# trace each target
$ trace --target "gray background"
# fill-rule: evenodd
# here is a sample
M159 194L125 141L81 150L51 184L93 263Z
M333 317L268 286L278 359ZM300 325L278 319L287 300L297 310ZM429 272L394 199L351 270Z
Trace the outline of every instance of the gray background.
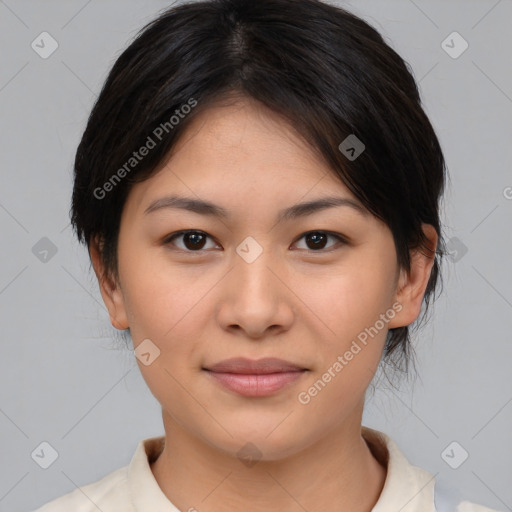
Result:
M170 3L161 1L8 1L0 1L0 33L2 53L0 72L1 135L0 245L0 307L1 337L0 380L0 511L26 511L128 464L139 439L163 433L159 407L142 380L131 351L119 349L84 248L75 243L69 224L73 156L90 108L114 60L139 28ZM511 96L511 1L367 1L341 3L379 29L389 43L410 63L420 85L425 107L441 140L451 177L443 209L446 237L453 252L444 266L445 290L433 310L433 321L415 337L421 379L398 390L379 389L366 408L364 424L387 432L415 465L425 468L446 484L459 489L463 497L503 511L512 509L512 379L511 375L512 251ZM42 469L30 455L45 440L58 451L58 459L47 469ZM456 59L447 54L440 43L455 30L469 43L469 48ZM60 44L50 58L42 59L30 45L45 30ZM441 454L455 440L470 456L458 469L451 469ZM461 462L461 447L449 452L451 464ZM57 252L44 255L45 237L52 241ZM460 41L454 40L454 52L461 48Z

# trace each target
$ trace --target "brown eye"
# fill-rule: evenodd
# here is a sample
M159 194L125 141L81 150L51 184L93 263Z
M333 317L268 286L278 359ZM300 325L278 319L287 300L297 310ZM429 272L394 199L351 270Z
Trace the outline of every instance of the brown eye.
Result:
M210 238L207 234L200 231L184 231L175 234L165 240L164 244L173 244L185 251L193 252L203 250L205 247L206 240ZM176 244L174 244L174 240L179 239L180 237L183 241L183 245L181 247Z
M329 238L333 238L338 240L339 242L344 243L346 242L344 238L336 234L323 231L312 231L302 235L301 239L305 239L307 248L305 249L313 251L320 251L325 249ZM333 246L331 245L329 248Z
M163 240L165 245L172 245L185 252L199 252L208 249L206 246L208 239L212 240L210 236L201 231L195 230L188 230L175 233ZM336 245L335 243L327 246L329 239L337 240L339 245L349 243L343 236L329 232L323 231L311 231L301 236L300 240L305 238L306 244L305 250L313 252L327 252ZM175 242L175 240L182 240L181 245Z
M327 235L323 233L314 232L307 235L306 236L306 243L308 244L312 244L310 248L315 249L323 249L327 243L328 235Z

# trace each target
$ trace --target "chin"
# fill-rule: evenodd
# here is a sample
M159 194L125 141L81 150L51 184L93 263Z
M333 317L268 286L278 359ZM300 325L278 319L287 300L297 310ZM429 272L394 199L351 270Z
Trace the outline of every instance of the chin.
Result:
M291 423L287 425L279 425L279 421L264 421L260 419L257 425L253 422L249 424L244 423L231 423L229 430L233 437L231 437L223 431L222 439L209 439L209 443L218 449L240 459L267 461L278 461L294 455L314 443L316 438L307 435L303 428L298 429L297 424Z

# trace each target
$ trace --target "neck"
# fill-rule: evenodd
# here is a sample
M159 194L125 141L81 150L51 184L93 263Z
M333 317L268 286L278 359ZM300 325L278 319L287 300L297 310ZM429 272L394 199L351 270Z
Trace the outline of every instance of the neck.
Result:
M150 468L163 492L179 510L209 512L227 510L250 510L256 512L275 512L315 511L332 512L346 509L355 512L370 512L378 500L386 479L386 467L377 461L362 436L360 418L343 425L304 450L286 458L277 460L259 460L251 465L242 464L240 460L203 442L164 414L166 440L164 450Z

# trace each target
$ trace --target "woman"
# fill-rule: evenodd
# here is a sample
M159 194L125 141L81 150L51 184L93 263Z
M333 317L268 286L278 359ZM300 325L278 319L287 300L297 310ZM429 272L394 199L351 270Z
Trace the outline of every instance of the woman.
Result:
M315 0L209 0L174 6L145 27L115 63L96 102L76 154L72 222L79 240L86 244L113 327L129 332L140 369L148 386L161 405L165 436L140 441L130 465L42 506L41 512L71 511L297 511L430 512L435 510L486 511L490 509L438 494L431 474L410 464L388 435L361 425L365 394L380 363L408 369L410 326L435 293L444 246L438 208L445 181L445 165L439 142L422 108L416 85L405 63L368 24L344 10Z

